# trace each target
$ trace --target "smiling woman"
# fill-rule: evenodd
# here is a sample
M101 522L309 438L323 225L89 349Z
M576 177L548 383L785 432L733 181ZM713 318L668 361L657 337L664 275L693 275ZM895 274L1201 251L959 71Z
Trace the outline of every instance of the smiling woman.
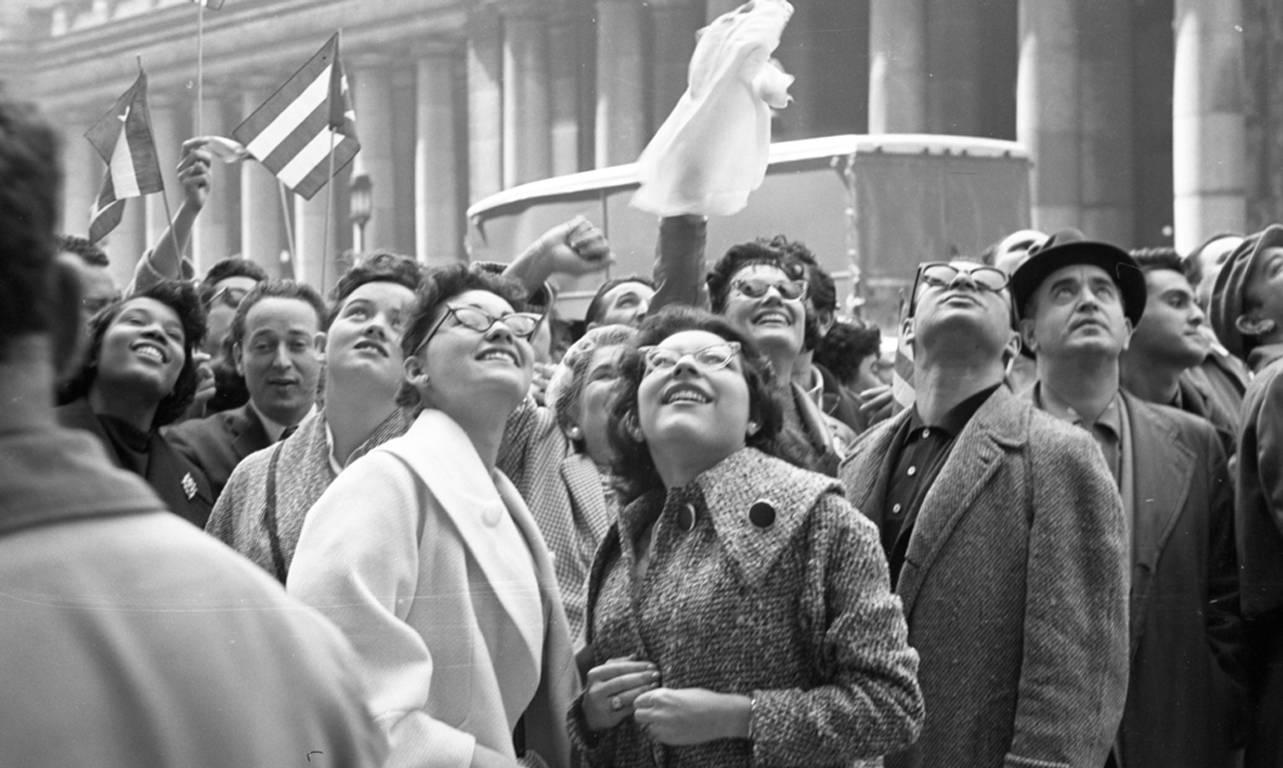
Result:
M587 674L585 691L569 714L571 734L592 765L641 766L661 755L668 766L830 765L877 757L910 744L921 726L924 708L916 681L917 655L909 646L899 600L890 594L887 567L873 525L849 507L836 481L781 461L779 435L785 425L769 365L752 339L724 319L699 310L671 307L647 319L622 357L611 427L623 508L598 551L587 586Z
M180 417L195 396L197 376L193 354L205 332L205 317L194 288L186 283L162 282L102 310L91 319L89 349L81 371L67 383L60 397L59 419L64 426L84 429L98 435L114 464L144 477L171 510L202 528L212 508L212 496L203 474L170 446L158 429Z
M523 311L525 290L517 284L462 264L431 272L419 290L401 338L405 374L398 402L419 412L408 432L365 455L342 472L306 516L286 589L325 614L353 641L367 685L371 711L387 731L394 763L408 762L410 756L433 755L430 765L509 765L528 752L532 764L570 765L570 752L562 718L578 688L570 634L552 563L540 531L517 490L495 464L506 423L530 387L534 357L529 340L542 318ZM358 344L351 354L365 354Z

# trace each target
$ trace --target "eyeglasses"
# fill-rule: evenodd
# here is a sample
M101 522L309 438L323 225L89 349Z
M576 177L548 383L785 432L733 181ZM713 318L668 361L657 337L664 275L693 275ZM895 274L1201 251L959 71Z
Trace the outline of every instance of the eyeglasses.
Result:
M458 325L482 334L486 333L497 323L501 323L514 335L523 339L529 339L535 332L543 319L542 315L531 313L511 313L497 318L476 307L446 305L445 311L414 350L415 355L428 343L442 326L447 318L453 317Z
M789 300L803 299L807 295L808 283L805 279L789 280L771 280L763 278L740 278L732 281L730 286L733 290L750 299L757 299L765 296L769 289L774 288L782 299Z
M728 366L739 353L741 348L739 342L725 342L711 345L686 353L671 349L652 345L643 346L638 349L644 359L647 375L657 370L666 370L674 368L686 357L690 357L696 366L707 372L719 370Z
M236 309L249 293L249 290L241 287L229 286L224 286L213 293L207 303L207 307L212 307L217 303L221 303L229 308Z
M1009 277L1006 272L993 267L982 265L970 270L961 269L948 262L929 262L919 265L911 294L910 315L915 306L919 287L924 285L936 288L946 288L960 275L965 274L972 285L981 290L996 293L1003 291L1009 285Z

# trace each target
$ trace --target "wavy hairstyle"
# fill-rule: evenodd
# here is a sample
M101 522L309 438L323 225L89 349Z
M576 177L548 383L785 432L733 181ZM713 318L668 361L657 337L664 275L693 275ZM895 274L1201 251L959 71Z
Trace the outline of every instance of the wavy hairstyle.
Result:
M401 339L401 349L405 359L412 357L444 310L445 302L469 290L480 290L492 293L508 302L516 312L525 311L527 290L513 279L494 274L472 264L455 264L428 270L416 291L415 303ZM409 382L402 380L396 403L400 406L417 410L423 406L418 392Z
M575 420L580 405L588 371L594 352L600 348L624 345L636 336L637 330L630 325L612 324L590 329L567 350L548 385L546 399L563 433L578 425ZM581 453L585 450L582 438L573 441L577 451Z
M193 401L197 388L197 365L193 354L203 339L206 329L206 315L197 290L191 283L168 280L139 291L103 309L90 320L88 348L85 361L78 373L67 382L59 399L63 404L87 395L96 379L101 348L105 332L121 313L126 303L138 298L150 298L171 308L178 316L184 332L184 362L172 391L160 400L152 424L152 430L172 423L181 417Z
M754 342L720 316L690 307L674 305L646 318L633 341L621 353L619 377L614 395L608 435L614 455L612 470L621 502L625 504L650 491L663 488L647 442L635 440L630 432L638 429L637 402L638 388L645 373L645 363L639 347L657 344L679 332L691 330L706 331L740 344L740 361L749 396L749 417L760 425L760 429L745 441L747 445L805 468L811 468L800 448L785 438L783 406L778 399L774 373L768 359L759 352Z

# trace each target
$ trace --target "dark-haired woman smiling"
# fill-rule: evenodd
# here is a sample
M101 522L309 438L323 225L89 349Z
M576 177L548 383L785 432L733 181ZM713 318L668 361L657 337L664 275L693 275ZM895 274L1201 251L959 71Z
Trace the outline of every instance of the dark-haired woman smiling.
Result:
M402 340L405 376L402 403L420 411L407 433L371 451L340 473L306 516L286 589L330 618L355 646L371 709L392 745L389 764L457 768L510 767L527 752L533 765L569 766L570 748L563 725L565 712L578 689L570 635L549 554L534 520L514 487L495 464L506 421L530 387L534 355L529 340L541 318L522 312L524 291L513 282L459 265L432 272L423 282Z
M697 310L670 308L644 321L634 347L623 357L612 431L624 508L598 553L588 585L588 637L592 658L584 693L570 713L571 732L594 766L811 766L844 765L904 748L916 738L924 714L916 680L917 655L909 646L899 600L890 593L886 564L874 527L848 506L836 481L798 468L774 455L783 420L767 364L750 341L722 319Z
M196 394L197 374L194 354L205 332L204 314L195 289L186 283L162 282L107 307L91 319L89 349L82 369L63 389L58 417L63 426L84 429L98 435L114 464L144 477L169 509L202 528L212 509L212 494L202 473L173 449L159 432L159 428L180 418Z

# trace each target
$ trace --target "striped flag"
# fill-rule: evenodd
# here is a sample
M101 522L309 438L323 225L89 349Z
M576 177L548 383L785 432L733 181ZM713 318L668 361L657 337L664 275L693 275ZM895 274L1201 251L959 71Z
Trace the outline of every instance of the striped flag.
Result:
M91 215L88 237L93 242L99 241L120 223L126 199L164 190L161 171L152 134L146 95L147 77L140 69L138 77L132 86L122 94L110 110L86 132L85 136L108 166L100 192Z
M336 32L319 51L261 106L233 131L233 136L244 145L248 153L260 161L292 191L309 200L329 181L329 154L333 146L335 172L347 165L360 149L346 80L339 58L339 37Z

